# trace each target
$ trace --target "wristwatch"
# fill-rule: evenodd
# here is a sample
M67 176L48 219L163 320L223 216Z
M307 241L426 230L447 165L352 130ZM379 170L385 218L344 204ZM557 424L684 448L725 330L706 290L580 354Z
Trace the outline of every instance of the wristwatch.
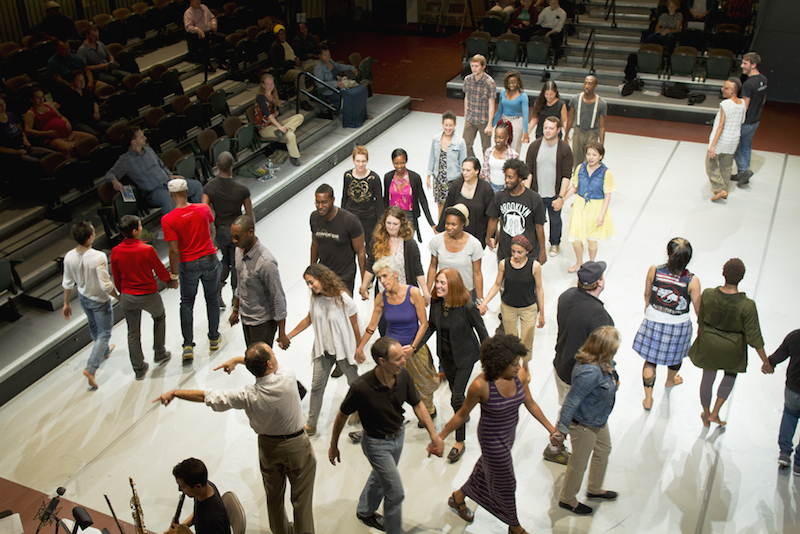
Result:
M172 281L176 281L179 280L179 276L178 274L170 273L170 278Z
M479 306L483 304L484 300L484 298L477 298L476 300L476 304Z

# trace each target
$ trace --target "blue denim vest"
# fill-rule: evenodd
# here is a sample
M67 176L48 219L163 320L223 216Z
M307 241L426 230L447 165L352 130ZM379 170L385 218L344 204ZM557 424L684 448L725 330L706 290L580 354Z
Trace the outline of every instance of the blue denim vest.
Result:
M462 172L462 165L467 156L467 149L465 141L459 135L454 132L453 137L447 151L447 165L446 174L448 181L453 181L461 176ZM439 171L439 156L441 149L441 141L442 133L438 133L432 140L427 171L427 175L434 176L438 175Z
M563 405L558 426L559 432L568 433L570 423L574 420L586 426L601 428L605 426L609 416L614 406L618 378L616 372L607 375L598 364L575 364L571 375L572 385Z
M589 176L587 168L587 163L583 162L579 167L578 180L578 185L577 194L586 200L595 199L604 199L604 180L605 174L608 169L603 163Z

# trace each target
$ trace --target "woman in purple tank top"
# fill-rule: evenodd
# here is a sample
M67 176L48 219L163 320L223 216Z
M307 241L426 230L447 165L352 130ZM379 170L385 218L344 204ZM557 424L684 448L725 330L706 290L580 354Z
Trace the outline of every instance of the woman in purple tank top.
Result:
M525 533L517 518L515 492L516 483L511 452L519 419L519 406L523 404L533 417L552 435L555 429L532 397L528 387L529 377L520 360L527 354L527 349L515 335L497 335L484 341L481 346L481 363L484 371L470 384L464 404L439 434L443 440L452 432L464 424L475 405L481 403L481 413L478 429L478 437L482 453L466 483L448 498L448 504L464 521L473 522L474 513L466 505L464 497L468 496L508 526L508 533L513 534Z
M385 256L374 262L373 271L384 289L376 298L372 317L356 351L356 359L365 357L364 348L383 317L387 322L386 336L395 339L402 345L406 358L406 366L422 399L432 419L436 417L436 410L433 404L433 394L438 387L437 374L434 370L431 355L426 345L420 343L428 327L424 299L419 288L399 283L398 278L398 265L392 256Z

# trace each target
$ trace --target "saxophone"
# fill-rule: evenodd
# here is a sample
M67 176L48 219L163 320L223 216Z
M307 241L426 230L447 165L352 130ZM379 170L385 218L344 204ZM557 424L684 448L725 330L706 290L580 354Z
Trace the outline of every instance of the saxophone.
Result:
M131 487L133 495L131 499L130 504L132 510L132 514L137 534L147 534L146 527L145 529L143 514L140 502L132 477L129 477Z

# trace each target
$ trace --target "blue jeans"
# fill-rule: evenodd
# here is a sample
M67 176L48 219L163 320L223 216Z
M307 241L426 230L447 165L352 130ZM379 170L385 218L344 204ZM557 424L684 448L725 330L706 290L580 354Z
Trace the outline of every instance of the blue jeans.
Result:
M144 200L149 206L156 207L160 207L163 215L171 211L175 208L174 202L171 197L167 187L168 180L158 187L144 193ZM203 186L196 179L186 178L188 189L188 200L192 203L200 203L202 200Z
M785 387L785 404L780 427L778 442L781 454L789 456L791 455L793 444L793 439L797 424L800 417L800 395ZM798 444L795 453L795 464L800 463L800 444Z
M741 173L746 170L750 170L750 164L752 144L752 140L760 122L752 124L742 124L741 129L741 134L739 144L735 153L734 154L734 159L737 165L737 172Z
M397 467L402 451L404 439L404 434L401 429L401 434L393 439L380 439L372 438L365 432L361 441L362 449L373 469L361 494L357 508L357 513L362 516L370 516L376 512L382 500L384 501L384 523L385 531L390 534L402 534L402 502L404 498L404 491L399 471Z
M542 202L550 222L550 229L549 240L551 245L555 246L560 244L562 233L562 227L561 210L554 210L552 204L558 197L542 197Z
M499 185L497 185L490 181L489 183L492 188L492 189L495 194L501 191L505 188L505 184Z
M102 303L85 297L79 293L79 301L87 318L91 337L94 343L86 368L89 373L94 375L103 359L109 352L109 342L113 325L113 312L110 300Z
M206 305L209 331L208 336L209 340L219 338L218 328L220 315L219 294L219 281L221 266L215 254L211 254L190 262L181 262L179 268L181 301L180 306L180 312L181 328L184 341L183 346L194 346L193 337L193 307L199 284L202 280Z

